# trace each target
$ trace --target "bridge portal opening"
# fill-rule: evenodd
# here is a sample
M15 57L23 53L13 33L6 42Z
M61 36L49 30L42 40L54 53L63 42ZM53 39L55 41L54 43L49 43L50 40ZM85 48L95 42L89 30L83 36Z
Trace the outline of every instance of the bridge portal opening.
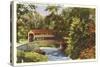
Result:
M33 42L34 35L31 33L29 35L29 42Z

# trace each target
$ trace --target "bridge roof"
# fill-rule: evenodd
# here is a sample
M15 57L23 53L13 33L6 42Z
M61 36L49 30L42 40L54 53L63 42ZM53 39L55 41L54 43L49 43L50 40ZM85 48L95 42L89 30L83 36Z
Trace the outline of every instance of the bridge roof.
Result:
M29 32L30 34L30 32L36 34L38 33L43 34L45 33L52 34L56 31L48 29L47 29L34 29Z

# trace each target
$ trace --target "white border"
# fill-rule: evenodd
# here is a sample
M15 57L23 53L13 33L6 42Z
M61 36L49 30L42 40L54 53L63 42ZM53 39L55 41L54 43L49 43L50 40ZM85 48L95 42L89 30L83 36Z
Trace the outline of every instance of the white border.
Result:
M13 49L14 47L13 52L14 56L13 54L13 60L15 60L11 63L13 63L13 66L17 66L28 65L33 65L46 64L56 64L63 63L76 62L84 62L93 61L97 61L97 56L98 58L97 53L97 16L96 18L97 14L97 9L95 5L90 5L92 6L88 5L79 5L73 4L69 4L65 5L67 4L63 4L57 3L59 4L55 3L42 3L30 1L14 1L13 4L14 8L13 12L14 10L13 17L13 42L14 40L13 45ZM96 41L96 58L95 59L91 59L87 60L88 59L84 60L75 60L61 61L53 61L43 62L39 62L33 63L35 62L29 63L16 63L16 58L17 60L16 55L16 49L17 51L16 46L17 48L16 41L16 30L17 32L16 27L16 17L17 19L16 10L16 4L18 4L19 3L27 3L38 4L42 4L43 5L47 4L50 5L48 4L53 5L51 4L64 5L66 7L76 7L89 8L95 8L96 10L96 17L95 15L96 19L95 21L96 21L95 25L96 23L96 39L95 37Z
M16 64L16 59L17 61L16 54L16 49L17 51L16 46L16 40L17 42L16 37L16 30L17 32L16 27L17 18L16 11L17 13L16 8L16 4L17 4L15 0L13 3L13 7L15 8L12 8L14 13L13 14L13 20L12 24L13 28L12 26L13 30L12 29L13 33L13 37L12 35L13 39L12 37L13 41L13 50L14 54L13 52L14 56L13 54L13 61L12 59L14 67Z

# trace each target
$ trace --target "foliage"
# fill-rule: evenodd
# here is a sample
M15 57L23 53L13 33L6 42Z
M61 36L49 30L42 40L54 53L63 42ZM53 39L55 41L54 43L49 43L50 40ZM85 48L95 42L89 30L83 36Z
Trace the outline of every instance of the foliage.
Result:
M26 52L24 58L26 63L27 62L34 62L47 61L48 60L47 56L42 55L34 52Z
M94 59L95 57L95 47L90 47L92 48L87 48L81 51L80 53L80 57L78 58L83 59Z
M95 29L94 31L95 25L95 9L93 8L88 8L72 7L61 8L60 6L53 6L55 5L51 6L46 6L45 11L49 12L48 15L44 16L43 16L39 13L36 11L37 6L35 5L29 4L31 5L22 4L18 4L17 7L17 42L23 41L27 39L28 36L27 35L28 31L32 29L49 29L56 30L56 35L55 33L56 37L60 36L59 37L60 40L64 38L65 36L66 40L65 39L67 46L68 44L68 49L67 47L64 53L68 56L69 56L73 59L75 59L80 58L80 54L82 54L82 52L89 51L91 50L87 48L94 47L95 45ZM31 53L30 53L31 55L33 54ZM28 57L28 55L25 56ZM94 52L93 55L95 54ZM46 44L45 46L47 46ZM32 59L31 61L33 61ZM90 26L92 27L89 27Z
M88 26L91 26L91 25L88 25L88 23L90 23L88 20L89 20L89 15L91 15L91 13L89 13L89 9L84 8L84 9L78 8L77 9L75 8L74 10L72 10L73 12L71 13L73 16L71 17L72 18L72 21L70 25L70 30L67 38L68 48L65 51L66 54L69 55L72 59L76 59L80 57L79 55L80 55L80 53L84 49L88 47L88 41L89 41L89 37L90 35L88 35L89 33L87 30L88 30ZM91 24L94 24L94 22L91 23ZM78 11L79 13L76 13ZM93 43L95 40L93 40ZM76 12L74 13L74 11ZM73 13L75 14L73 15ZM93 39L93 38L90 38ZM86 17L88 17L86 18ZM92 20L92 19L91 19ZM92 41L91 41L92 42Z
M21 63L23 59L23 62L41 62L39 61L43 62L41 61L47 61L48 59L48 57L44 55L31 51L31 52L18 51L17 52L17 63Z
M21 63L23 58L24 58L24 51L17 50L17 63Z
M72 20L72 22L70 26L70 30L67 38L68 48L66 50L69 56L70 56L72 51L74 47L74 45L72 44L74 44L76 40L76 36L75 31L76 31L78 26L80 22L80 19L76 17L73 17ZM75 37L75 38L74 39L74 37Z
M43 24L43 18L40 14L35 11L36 6L31 4L28 5L24 4L17 4L17 42L20 42L22 40L26 40L27 39L28 31L35 28L41 28L41 27Z

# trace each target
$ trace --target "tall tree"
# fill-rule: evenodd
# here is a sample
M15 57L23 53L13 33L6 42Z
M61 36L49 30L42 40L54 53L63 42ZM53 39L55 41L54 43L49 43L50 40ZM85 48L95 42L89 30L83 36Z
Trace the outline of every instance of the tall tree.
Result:
M87 31L88 27L87 27L89 22L88 21L90 18L91 12L90 11L95 9L89 8L73 8L69 16L72 20L70 25L70 29L68 37L67 36L68 40L67 42L68 44L68 48L66 52L67 52L69 56L73 59L79 58L79 53L80 55L81 50L85 49L87 45L87 41L89 40L88 36L88 32Z
M29 30L36 28L40 28L42 24L43 20L43 18L40 14L36 12L36 6L31 4L17 4L17 42L18 42L24 39L27 39L27 35Z

